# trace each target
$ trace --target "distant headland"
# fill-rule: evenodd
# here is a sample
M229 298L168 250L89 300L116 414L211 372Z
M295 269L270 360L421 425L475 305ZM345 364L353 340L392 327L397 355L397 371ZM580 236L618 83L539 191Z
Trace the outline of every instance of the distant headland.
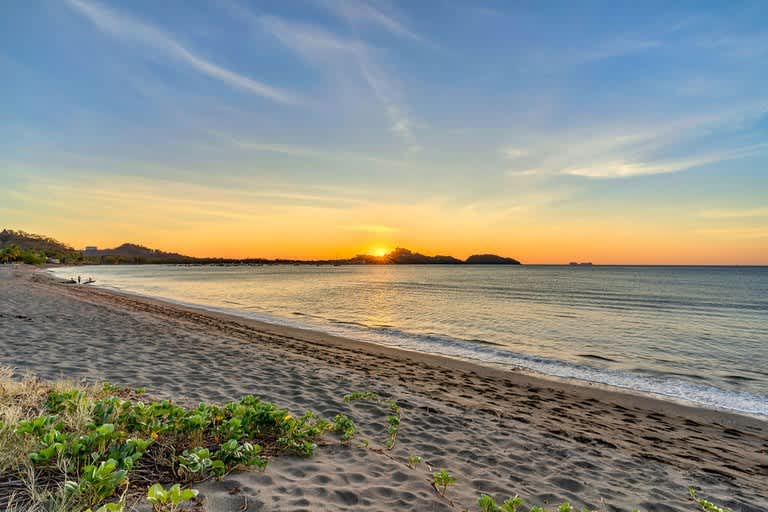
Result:
M5 229L0 232L0 263L19 262L34 264L66 264L70 265L91 264L247 264L257 265L280 264L315 265L342 265L433 264L466 265L520 265L520 261L512 258L489 254L472 255L465 260L443 255L428 256L402 248L397 248L387 254L378 256L362 254L346 259L312 260L252 258L201 258L153 249L138 244L126 243L112 249L100 249L91 245L81 251L50 237Z

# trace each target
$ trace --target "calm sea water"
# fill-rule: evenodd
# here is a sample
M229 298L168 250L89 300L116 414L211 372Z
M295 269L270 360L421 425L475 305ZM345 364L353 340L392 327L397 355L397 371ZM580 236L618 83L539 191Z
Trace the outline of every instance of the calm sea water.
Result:
M768 268L682 267L439 266L263 266L259 267L131 266L101 266L55 269L56 274L64 278L78 274L95 277L98 285L222 311L271 322L314 329L367 341L510 367L519 367L549 375L590 381L689 401L708 406L768 416Z

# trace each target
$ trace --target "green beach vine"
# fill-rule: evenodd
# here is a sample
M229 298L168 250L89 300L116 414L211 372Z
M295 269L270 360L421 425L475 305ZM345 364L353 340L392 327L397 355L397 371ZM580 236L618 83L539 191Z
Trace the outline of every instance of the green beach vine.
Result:
M128 498L135 499L149 488L148 498L156 511L177 510L181 502L194 498L192 491L180 487L209 478L219 478L235 469L265 469L270 457L288 453L308 457L313 455L321 438L334 431L345 441L351 439L356 430L353 422L342 413L327 421L310 412L297 417L286 410L252 396L247 396L222 406L206 403L190 408L166 400L144 401L141 393L109 384L101 386L47 386L32 378L17 383L9 382L0 387L4 407L0 419L0 508L16 507L24 510L109 512L122 510ZM156 482L177 482L180 486L167 489L152 484Z

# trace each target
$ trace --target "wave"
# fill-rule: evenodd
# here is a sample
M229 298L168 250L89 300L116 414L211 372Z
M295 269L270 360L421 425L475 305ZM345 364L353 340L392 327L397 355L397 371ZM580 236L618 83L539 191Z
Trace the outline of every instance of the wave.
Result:
M388 346L460 359L513 369L522 369L543 375L594 383L684 402L713 409L726 410L768 418L768 396L753 393L732 391L701 383L694 383L678 378L683 376L639 369L635 372L617 371L550 358L516 352L504 346L491 341L479 339L461 339L440 334L418 334L391 327L368 326L360 323L335 320L307 314L299 315L321 321L299 322L267 314L256 315L226 308L213 308L215 310L279 325L322 331L330 334ZM581 354L585 358L610 362L615 360L595 354ZM641 373L655 373L650 376Z
M438 319L433 325L454 332L413 332L379 320L369 323L343 319L345 313L334 313L340 318L333 318L333 309L323 309L322 313L303 311L299 303L282 312L269 311L264 307L247 305L221 297L215 305L208 303L213 298L176 300L166 295L184 296L171 288L145 286L142 291L140 283L97 278L97 286L145 296L162 298L171 302L285 326L317 330L362 341L466 360L502 368L519 369L560 378L596 383L670 399L683 401L710 408L729 410L768 418L768 396L738 389L721 389L700 375L675 373L673 368L657 372L655 363L650 368L612 369L598 367L622 365L629 362L617 360L585 347L572 355L582 360L570 361L518 352L508 344L501 344L476 336L460 337L452 326L442 326ZM614 307L653 310L652 305L646 309L645 304L657 301L669 306L702 311L714 306L726 310L729 306L709 300L681 300L648 296L637 298L602 292L602 304L598 304L596 292L586 291L568 295L570 291L558 301L561 305L599 308L602 312ZM524 297L526 302L554 301L554 295L547 292L533 293L520 288L486 286L495 289L490 297ZM386 287L419 288L418 298L426 299L453 285L423 285L419 283L389 282ZM735 373L742 371L738 366L720 374L721 384L741 387L758 380ZM762 301L735 301L731 304L748 311L763 310ZM653 348L658 344L641 339L657 358L664 352L663 348ZM667 328L668 321L656 318L654 325ZM768 375L765 371L750 368L747 374ZM564 309L552 315L574 317ZM467 293L476 294L478 290L473 286ZM687 354L678 346L676 354ZM487 337L492 338L496 334L488 332ZM713 338L707 343L715 343L717 339ZM132 286L118 286L127 282ZM255 299L251 303L263 304Z
M652 377L633 373L598 368L585 364L577 364L555 359L519 353L492 343L478 344L477 340L469 341L435 336L411 335L380 336L346 332L339 334L402 348L511 368L519 368L545 375L601 384L613 387L687 402L709 408L729 410L768 418L768 396L745 392L729 391L709 385L689 382L673 375L660 374ZM605 357L592 355L592 359L611 360Z

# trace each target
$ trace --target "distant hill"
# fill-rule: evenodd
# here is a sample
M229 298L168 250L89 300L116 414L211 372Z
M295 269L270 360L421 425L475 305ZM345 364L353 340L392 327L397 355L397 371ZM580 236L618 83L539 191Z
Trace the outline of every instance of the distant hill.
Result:
M0 233L0 250L11 245L15 245L23 249L29 249L42 252L57 252L62 253L76 251L72 247L47 236L33 234L22 231L3 229Z
M129 243L125 243L117 247L109 249L86 250L84 254L86 258L90 260L97 259L102 263L195 263L199 259L177 253L166 252L156 249L152 249L141 245Z
M0 233L0 263L21 262L32 264L41 264L49 261L73 264L81 262L82 255L70 246L49 237L15 230L3 229Z
M0 234L0 262L10 262L21 261L37 264L53 259L65 264L254 264L323 264L344 265L369 264L521 264L517 260L490 254L473 255L463 261L454 257L441 255L429 256L403 248L398 248L383 256L359 255L349 259L325 260L305 260L252 258L242 259L214 258L199 258L150 248L138 244L126 243L114 248L102 249L88 248L84 251L77 250L50 237L5 229Z
M139 245L127 243L113 249L79 251L66 244L47 236L7 229L0 232L0 262L11 262L20 261L37 264L44 263L49 260L67 264L105 264L128 263L193 263L204 261L196 258L175 253L168 253Z
M481 254L477 255L473 255L467 258L465 262L467 264L507 264L518 265L521 263L517 260L512 258L504 257L492 254Z

